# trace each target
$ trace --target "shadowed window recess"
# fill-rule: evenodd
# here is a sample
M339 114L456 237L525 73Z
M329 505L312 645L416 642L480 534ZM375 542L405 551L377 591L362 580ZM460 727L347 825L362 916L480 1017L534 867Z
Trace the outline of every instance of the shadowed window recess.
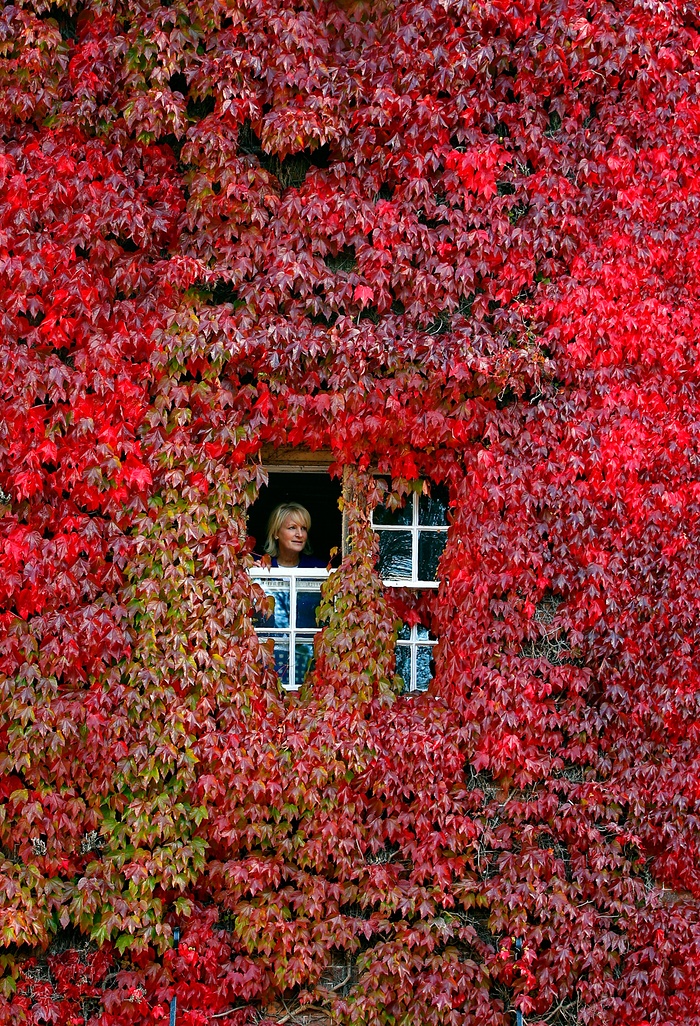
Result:
M322 567L328 566L333 548L340 550L342 537L342 516L338 505L342 489L341 482L329 476L326 467L321 470L307 471L303 469L279 471L269 470L268 484L261 487L259 497L251 507L248 516L248 534L255 539L254 551L261 556L264 552L268 521L273 510L283 503L299 503L307 509L311 519L309 541L315 563Z

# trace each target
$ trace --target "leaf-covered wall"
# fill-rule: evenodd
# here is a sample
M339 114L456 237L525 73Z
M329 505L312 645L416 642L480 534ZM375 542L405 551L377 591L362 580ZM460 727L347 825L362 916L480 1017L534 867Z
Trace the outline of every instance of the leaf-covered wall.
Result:
M511 1026L519 1008L528 1026L692 1026L700 1016L700 736L698 673L700 418L697 339L700 332L700 23L692 3L577 0L358 2L91 0L85 3L8 3L0 14L0 552L0 1019L9 1023L166 1024L175 1004L178 1025ZM264 482L261 453L279 445L332 450L332 473L343 477L350 548L328 584L314 670L300 692L285 695L252 625L263 598L251 579L246 514ZM409 597L382 589L369 513L380 497L377 467L403 496L423 477L449 486L452 518L437 591L424 595L420 609L438 638L435 676L427 695L399 694L393 646Z

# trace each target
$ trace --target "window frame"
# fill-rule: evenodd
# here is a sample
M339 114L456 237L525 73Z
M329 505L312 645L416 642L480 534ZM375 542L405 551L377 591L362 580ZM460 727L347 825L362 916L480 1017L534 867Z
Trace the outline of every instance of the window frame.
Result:
M296 682L296 663L295 659L297 634L303 637L315 637L323 627L302 628L296 627L296 604L297 582L304 580L317 580L323 583L335 570L329 571L325 568L274 567L257 565L249 568L249 575L254 582L262 586L265 580L290 578L290 626L286 628L270 628L260 624L255 624L255 631L262 644L268 638L287 637L289 641L289 670L287 684L280 678L280 683L285 691L298 691L305 681ZM261 465L266 473L307 474L311 473L328 475L334 456L329 450L305 450L292 446L264 446L262 453ZM347 537L345 514L343 514L341 545L342 555L346 555ZM345 477L341 485L341 494L345 489Z
M325 581L336 569L253 566L248 570L252 580L262 586L266 580L290 578L290 627L268 628L261 624L255 625L255 631L262 643L270 637L289 638L289 678L286 684L280 677L280 682L285 691L298 691L304 682L295 680L297 635L313 639L323 628L318 625L313 628L300 628L296 626L296 606L297 584L305 579ZM420 500L423 494L416 491L411 493L412 511L410 524L398 525L376 525L372 509L370 521L372 530L379 535L382 531L411 535L411 578L382 577L383 586L389 588L403 588L411 590L438 589L440 580L423 580L417 576L419 564L419 541L421 532L442 534L447 542L449 524L439 525L420 524ZM334 457L326 450L311 452L292 447L267 448L262 453L262 468L269 473L310 473L327 474ZM410 680L404 678L404 695L425 693L417 685L418 649L435 648L440 640L431 636L424 624L409 625L404 625L410 636L406 639L396 638L395 651L408 650L410 661ZM349 546L347 514L343 511L341 546L343 558L347 554ZM345 496L348 485L347 474L343 472L341 492ZM419 638L418 631L425 630L427 635ZM377 476L386 478L386 474L377 471Z
M248 570L251 579L265 590L264 581L289 579L289 593L290 597L289 614L290 625L286 627L266 627L263 623L254 625L256 634L263 644L269 638L288 638L289 646L289 667L287 684L279 678L283 688L288 691L297 691L305 681L296 682L296 646L299 635L313 640L323 626L307 627L300 627L296 625L298 583L307 580L319 581L321 585L335 570L329 571L323 568L274 567L255 566Z
M416 592L427 590L437 590L440 585L440 579L426 580L418 577L420 533L433 533L442 535L447 543L450 526L447 520L448 504L445 514L445 523L441 525L420 524L420 501L424 493L420 491L412 491L407 498L411 503L411 518L408 524L382 525L375 522L375 507L372 511L371 520L372 529L380 539L382 533L392 533L411 537L411 577L381 577L385 588L401 588ZM408 651L410 669L408 681L398 667L398 657L396 672L404 681L404 694L409 695L422 694L425 690L417 686L419 650L424 649L434 650L440 640L432 636L425 624L416 624L410 625L404 623L403 628L408 630L408 638L397 637L395 646L397 657L400 650ZM376 476L386 479L388 475L379 473ZM425 631L425 637L418 636L421 630ZM435 678L431 675L428 685ZM428 478L432 485L437 484Z
M408 682L398 668L398 660L396 670L397 674L404 680L404 694L423 694L426 689L417 687L418 665L418 649L429 649L434 650L438 643L438 639L431 636L428 628L421 624L415 624L408 627L409 635L408 639L402 639L398 637L395 645L397 653L399 649L405 649L409 651L410 665L410 673ZM418 632L421 627L426 631L426 637L419 637ZM429 683L435 678L431 676Z
M402 578L394 577L382 577L384 586L394 588L437 589L440 584L439 580L426 580L418 577L419 563L419 541L421 533L433 533L443 535L446 543L450 525L446 521L444 526L420 524L420 503L421 493L412 492L410 497L412 503L411 520L410 524L396 525L383 525L375 523L375 510L372 510L371 523L372 529L380 537L382 533L391 533L404 536L410 533L411 541L411 576Z

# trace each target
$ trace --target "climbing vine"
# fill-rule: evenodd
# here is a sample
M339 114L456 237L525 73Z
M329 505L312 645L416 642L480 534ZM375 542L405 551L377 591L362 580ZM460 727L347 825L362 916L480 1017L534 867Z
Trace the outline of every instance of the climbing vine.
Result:
M245 1026L509 1026L520 1012L527 1026L696 1024L700 959L700 711L697 662L700 534L699 263L700 22L691 3L593 0L384 0L26 1L0 12L0 318L0 1020L15 1024L161 1024ZM301 690L285 694L253 622L267 600L248 574L253 558L246 517L267 479L262 454L277 446L330 450L351 543L325 586L314 666ZM382 588L370 511L381 501L400 502L423 479L448 487L451 520L437 590L420 598ZM403 695L394 659L398 623L419 615L438 639L429 692Z

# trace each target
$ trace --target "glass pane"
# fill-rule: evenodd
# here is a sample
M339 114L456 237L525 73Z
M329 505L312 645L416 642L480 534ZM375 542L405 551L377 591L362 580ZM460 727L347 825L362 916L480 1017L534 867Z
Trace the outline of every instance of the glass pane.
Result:
M446 526L449 501L448 491L446 487L441 485L432 485L430 495L421 495L419 499L419 524L427 526Z
M272 613L268 618L259 613L254 616L254 623L258 626L282 628L290 626L290 598L289 581L281 580L259 581L265 593L274 599L274 608Z
M418 624L416 630L417 638L422 640L430 637L429 631L423 624Z
M411 534L407 532L381 531L379 535L379 571L382 577L389 578L411 578Z
M261 643L272 638L274 645L274 661L275 669L283 686L289 687L289 635L271 635L260 631L259 636Z
M317 625L316 610L320 602L320 595L321 581L297 580L296 626L300 628L315 628Z
M298 637L295 646L295 684L297 687L301 685L312 664L314 652L313 641L313 637Z
M408 625L404 624L401 629L398 635L398 639L407 641L410 640L410 628Z
M438 563L444 549L447 537L446 532L420 532L419 536L418 571L418 578L423 581L431 581L436 580Z
M416 653L416 689L419 691L425 691L434 675L433 646L417 646Z
M376 507L373 513L373 522L377 525L387 525L391 526L406 525L411 525L412 521L413 499L413 495L406 498L404 505L396 509L390 509L383 505Z
M405 692L411 689L411 671L410 667L411 655L411 647L397 644L396 649L396 673L403 679Z

